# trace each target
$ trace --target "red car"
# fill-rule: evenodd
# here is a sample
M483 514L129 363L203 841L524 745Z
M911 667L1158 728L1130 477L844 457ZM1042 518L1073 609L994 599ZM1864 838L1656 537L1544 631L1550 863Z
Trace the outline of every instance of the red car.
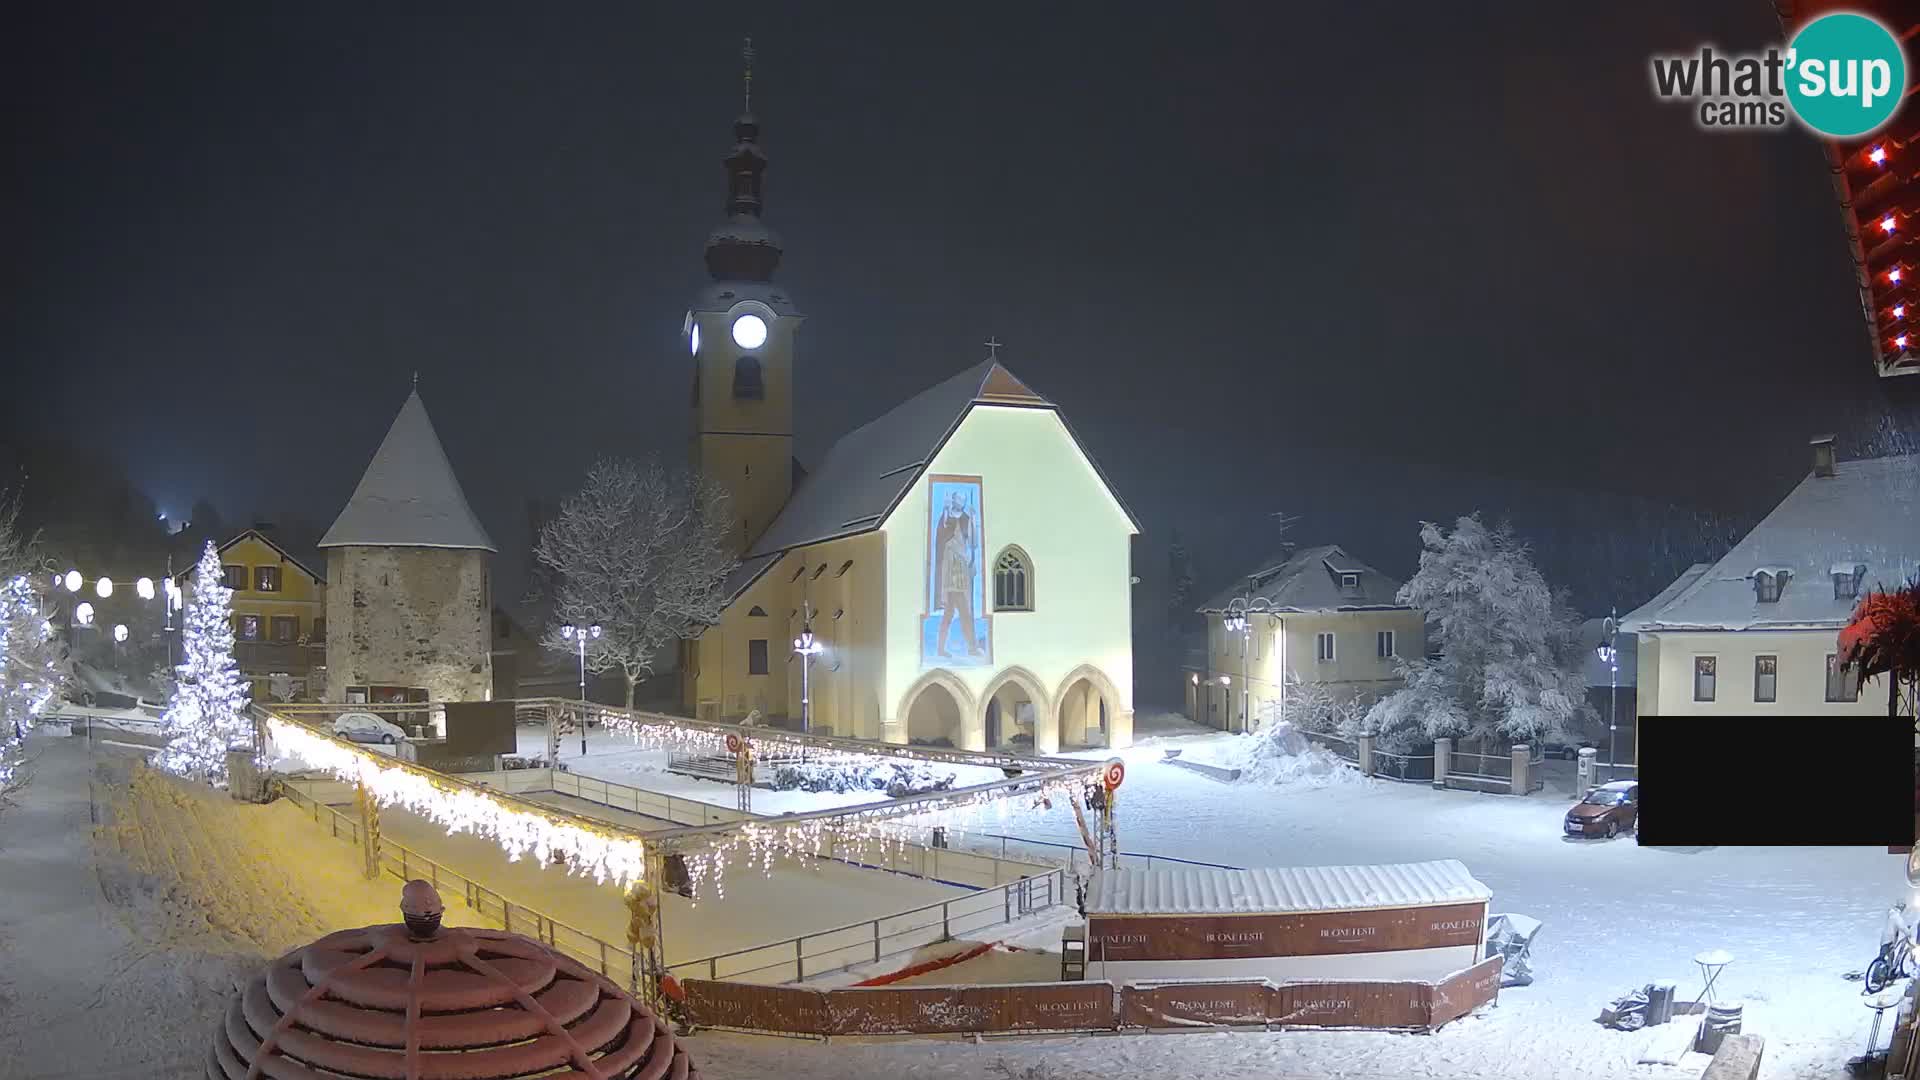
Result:
M1564 832L1566 836L1584 838L1596 836L1612 838L1620 833L1633 831L1637 822L1638 786L1636 781L1615 781L1592 789L1566 813L1564 821Z

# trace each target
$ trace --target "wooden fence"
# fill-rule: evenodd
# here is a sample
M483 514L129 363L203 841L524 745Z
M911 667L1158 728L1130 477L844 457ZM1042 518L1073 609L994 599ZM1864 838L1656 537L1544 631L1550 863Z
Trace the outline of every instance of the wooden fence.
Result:
M1494 956L1436 983L1350 980L1255 981L1221 980L1146 983L1068 982L982 986L817 988L761 985L695 979L685 983L689 1016L697 1026L820 1037L926 1034L998 1034L1210 1027L1299 1027L1431 1030L1497 999L1503 961Z

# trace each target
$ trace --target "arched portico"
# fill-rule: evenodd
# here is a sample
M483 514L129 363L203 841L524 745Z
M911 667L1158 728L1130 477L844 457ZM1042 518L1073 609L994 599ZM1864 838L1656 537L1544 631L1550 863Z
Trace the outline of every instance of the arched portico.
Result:
M1132 714L1130 710L1123 711L1123 699L1114 683L1105 673L1092 665L1081 665L1070 672L1061 682L1053 698L1057 744L1054 749L1108 746L1115 748L1130 746L1132 741Z
M1011 666L996 674L980 697L980 709L982 738L981 748L990 750L1013 746L1038 752L1052 753L1057 744L1051 700L1040 679L1025 667ZM1024 733L1032 739L1031 743L1015 743L1015 736ZM1050 739L1054 749L1040 750L1040 746Z
M979 705L962 680L950 671L936 668L926 672L902 694L896 713L907 742L931 743L944 739L952 746L979 750L982 737Z

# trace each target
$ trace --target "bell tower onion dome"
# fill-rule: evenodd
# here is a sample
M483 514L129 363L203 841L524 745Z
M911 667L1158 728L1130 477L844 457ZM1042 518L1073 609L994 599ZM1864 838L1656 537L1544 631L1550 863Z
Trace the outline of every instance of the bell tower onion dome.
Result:
M704 257L711 277L720 281L770 281L783 253L778 236L761 222L763 176L768 161L758 141L760 126L751 113L744 113L734 122L735 145L724 161L728 176L727 221L710 233Z

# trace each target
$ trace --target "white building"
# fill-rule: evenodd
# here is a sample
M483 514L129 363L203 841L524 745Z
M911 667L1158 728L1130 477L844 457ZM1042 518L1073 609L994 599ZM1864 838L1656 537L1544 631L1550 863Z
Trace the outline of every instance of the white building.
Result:
M1899 587L1920 567L1920 454L1837 462L1831 437L1813 440L1814 470L1718 563L1696 565L1654 599L1622 620L1622 630L1638 634L1637 711L1641 717L1704 715L1885 715L1887 680L1877 677L1859 691L1854 676L1837 665L1837 636L1862 597L1879 587Z
M743 562L721 621L685 644L679 663L684 707L703 719L738 718L757 710L775 724L865 739L1054 752L1063 747L1132 744L1131 540L1139 529L1056 407L991 358L944 379L840 439L810 473L793 460L795 344L804 317L784 288L771 282L782 252L778 238L761 223L761 175L766 165L758 123L748 116L736 122L725 223L710 235L705 258L712 281L697 296L683 327L693 375L694 461L701 472L730 490ZM821 650L808 662L793 644L809 631ZM915 366L946 375L953 368L923 358Z

